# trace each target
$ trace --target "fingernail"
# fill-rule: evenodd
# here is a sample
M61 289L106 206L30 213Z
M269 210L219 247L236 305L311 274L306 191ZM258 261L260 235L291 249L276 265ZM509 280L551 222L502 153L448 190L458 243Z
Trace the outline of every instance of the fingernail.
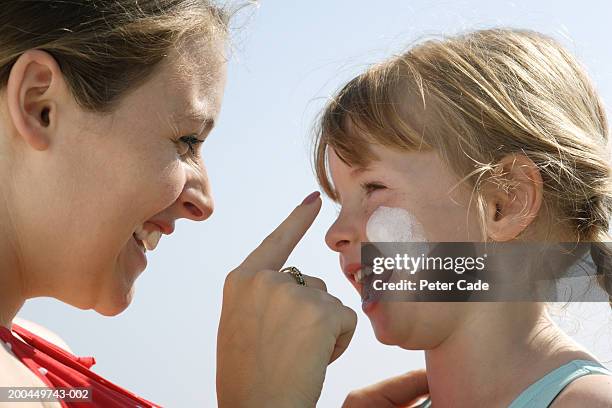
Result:
M307 196L302 202L301 205L304 205L309 204L313 202L320 196L320 192L319 191L315 191Z

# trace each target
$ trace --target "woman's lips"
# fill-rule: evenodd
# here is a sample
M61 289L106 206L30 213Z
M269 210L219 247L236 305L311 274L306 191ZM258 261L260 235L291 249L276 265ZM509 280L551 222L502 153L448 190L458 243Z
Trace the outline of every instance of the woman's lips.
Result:
M138 273L143 272L147 265L147 259L145 253L145 249L141 242L140 244L133 235L130 239L130 244L134 249L135 254L138 259Z

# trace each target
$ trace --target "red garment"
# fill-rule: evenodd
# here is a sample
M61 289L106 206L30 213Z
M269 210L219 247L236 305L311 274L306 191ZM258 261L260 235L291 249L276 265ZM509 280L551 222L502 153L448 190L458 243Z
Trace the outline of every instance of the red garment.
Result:
M63 408L99 407L110 408L141 407L141 408L160 407L106 380L89 369L95 362L94 357L78 357L49 342L16 324L12 324L12 331L20 336L25 342L17 337L6 327L0 326L0 345L5 347L45 383L51 388L66 388L85 387L90 389L91 401L59 401Z

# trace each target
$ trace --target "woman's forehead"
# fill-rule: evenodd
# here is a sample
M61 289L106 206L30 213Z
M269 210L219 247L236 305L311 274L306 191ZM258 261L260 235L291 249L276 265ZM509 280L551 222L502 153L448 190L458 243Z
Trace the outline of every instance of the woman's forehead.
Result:
M169 59L159 71L144 98L152 98L158 105L158 109L166 113L179 123L194 122L207 126L213 124L220 110L225 81L224 66L212 64L203 64L200 69L192 68L186 69L178 63L174 63Z

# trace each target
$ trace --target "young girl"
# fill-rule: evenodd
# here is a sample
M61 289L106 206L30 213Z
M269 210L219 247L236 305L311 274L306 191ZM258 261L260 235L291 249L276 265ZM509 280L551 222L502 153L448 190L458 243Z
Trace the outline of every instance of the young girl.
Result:
M328 246L339 253L341 268L359 293L364 289L359 243L373 240L369 228L374 217L408 224L408 240L436 242L543 242L607 242L611 207L610 172L607 148L608 129L603 107L588 77L575 59L554 40L535 32L504 29L491 29L424 43L375 66L350 81L330 102L323 113L315 147L316 171L323 190L342 206L338 217L325 236ZM380 342L411 350L424 349L430 398L423 406L446 407L612 407L612 375L595 357L560 330L551 320L542 302L447 303L417 302L372 302L364 299L363 308ZM603 288L608 287L610 276L599 276ZM356 399L349 397L344 406L351 407Z

